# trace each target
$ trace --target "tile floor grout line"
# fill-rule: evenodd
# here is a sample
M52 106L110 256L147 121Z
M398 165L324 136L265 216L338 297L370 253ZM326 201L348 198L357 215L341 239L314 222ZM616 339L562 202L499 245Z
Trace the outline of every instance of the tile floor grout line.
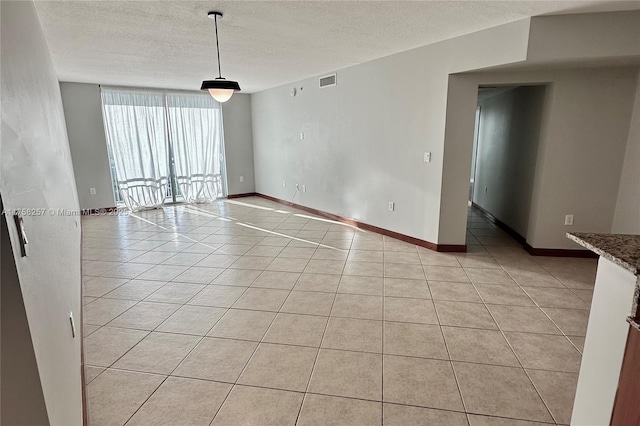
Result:
M236 341L240 342L263 343L276 346L292 346L297 348L324 349L340 352L346 352L360 354L383 355L395 357L409 358L419 360L428 360L457 362L476 365L505 367L510 368L521 368L511 365L482 362L465 360L454 360L450 358L442 358L390 353L364 351L349 349L343 349L304 345L287 343L269 342L263 342L252 340L224 337L211 336L205 335L205 336L190 334L169 332L157 331L153 333L188 336L215 339ZM555 373L575 374L577 373L560 370L553 370L541 368L527 368L527 370L550 372ZM122 367L117 367L120 369L130 371L152 374L163 374L161 373L151 373L148 371L138 370ZM104 368L115 368L113 365L109 366L90 364L85 364L93 367ZM418 325L425 325L438 326L437 324L415 324ZM210 381L220 381L209 379L199 379ZM198 377L184 376L180 377L188 377L198 379ZM494 330L482 329L485 331L500 331Z
M501 265L499 261L492 255L493 258L509 276L516 284L532 301L535 305L554 325L560 332L560 335L564 336L577 351L582 355L582 351L573 343L569 337L544 310L539 304L529 293L524 286L521 285L516 279L505 267ZM557 278L549 271L545 267L534 260L534 262L540 266L546 272L557 280ZM562 288L572 290L565 286L562 282L560 282L563 286ZM558 309L570 309L568 308L555 308ZM581 309L573 309L576 310L583 310ZM589 309L584 309L590 311L590 307ZM555 288L554 286L549 288ZM544 286L540 288L545 288ZM575 293L571 292L572 293L575 295ZM580 298L576 295L580 300ZM480 297L484 300L484 298Z
M205 335L201 336L200 340L199 340L177 364L173 369L167 376L167 377L168 378L164 380L166 381L169 377L176 377L172 375L184 362L200 345L204 340L207 335L215 325L219 322L222 317L222 315L209 330ZM228 391L226 396L225 395L225 400L228 395L231 391L233 387L234 386L231 386ZM136 411L136 412L141 409L144 404L144 402ZM212 418L211 423L215 417L215 414ZM219 411L220 407L221 409L222 403L218 409ZM160 385L156 390L159 389ZM183 305L181 306L187 306L185 305L187 304ZM217 410L216 413L217 415Z
M108 367L107 368L111 367L137 346L159 327L164 321L163 321L151 330L143 330L148 333L121 356ZM201 338L188 353L169 374L169 375L178 368L178 367L184 360L200 343L204 339L204 335ZM138 302L133 305L125 311L108 322L111 322L135 306L144 301L146 301L146 298ZM178 311L181 307L186 305L188 301L192 299L195 295L183 303L179 304L180 306L174 313ZM152 293L149 297L165 286L171 282L166 282L161 288ZM176 333L166 333L169 334L178 334ZM173 315L172 313L167 319ZM205 289L205 286L201 291ZM196 293L197 294L200 292Z
M175 334L197 336L201 334L193 333L157 330L166 320L175 314L178 310L184 306L190 306L207 307L230 310L259 312L280 313L292 315L296 315L331 318L329 317L348 319L383 322L383 320L355 318L356 317L349 317L326 315L277 311L268 311L256 309L238 308L232 307L190 304L187 302L183 304L168 302L157 302L141 300L106 324L94 324L88 323L86 324L101 328L105 327L122 329L137 330L147 332L153 332ZM166 319L162 321L159 325L151 329L121 326L110 324L116 319L131 309L143 302L147 303L171 305L180 305L180 307ZM451 328L459 328L473 330L496 330L479 327L459 326L461 325L433 324L445 326ZM430 325L426 323L418 322L384 320L384 322L419 325ZM559 334L535 332L518 332L524 334L529 334L551 336L560 336L564 334ZM478 305L482 304L486 306L518 306L516 305L497 305L493 304L473 303ZM559 371L557 370L548 370L536 368L537 370L552 371ZM291 344L295 346L313 347L311 346L299 345ZM376 353L365 351L353 351L357 352ZM432 300L430 299L418 299L421 300ZM415 357L418 358L429 358L427 357ZM347 294L345 293L334 293L337 294ZM373 297L382 297L380 296L370 296ZM245 340L243 339L233 339L236 340ZM127 300L131 302L136 300ZM122 300L120 299L111 299L114 300ZM571 336L572 337L581 337L579 336ZM92 334L97 331L96 329ZM568 339L569 336L565 335Z
M123 424L123 426L127 424L135 415L158 390L167 380L170 376L166 375L159 385L154 389L151 393L138 407L127 419ZM157 374L155 373L146 373L149 374Z
M298 423L299 417L302 411L302 408L306 399L306 395L309 391L312 379L313 379L313 374L315 371L321 348L325 338L334 304L337 297L338 291L340 284L339 280L337 289L333 296L331 306L323 332L316 354L306 387L304 393L303 400L299 408L295 423L296 424ZM343 264L342 270L344 273L344 269L346 266L346 260Z
M211 425L218 414L223 407L229 396L235 387L239 385L238 382L244 372L251 361L254 357L264 338L275 321L277 317L279 312L273 316L273 317L269 325L263 334L260 341L256 345L256 346L247 360L244 365L242 369L234 381L231 388L229 392L222 402L219 408L210 423ZM238 299L237 298L236 303Z
M231 306L213 305L190 303L191 299L187 302L183 303L179 303L167 301L155 301L143 299L139 300L133 299L115 298L101 297L86 304L85 306L96 302L100 299L135 302L133 305L104 324L85 322L85 325L101 328L103 327L138 330L145 331L155 331L155 328L151 329L122 326L110 324L115 320L133 308L143 303L163 305L177 305L182 306L205 307L231 310L260 312L281 313L285 314L318 317L331 317L347 319L358 319L370 321L383 321L378 319L362 318L359 317L336 315L313 314L298 312L265 310L261 309ZM443 302L455 302L487 306L507 306L529 308L540 307L532 305L515 305L492 303L466 302L444 299L436 299L403 297L402 299L413 299L422 301ZM578 337L583 338L585 337L575 334L567 334L563 332L558 328L558 333L530 331L517 331L517 333L550 336ZM350 293L316 292L291 290L290 293L294 292L305 292L325 294L348 295L364 296L374 298L400 298L393 296L376 296L368 294ZM440 324L447 327L480 330L497 330L489 328L448 324ZM420 325L431 324L431 323L418 322L394 320L385 320L385 322ZM245 290L259 287L229 286L220 286L231 288L244 288ZM267 290L273 290L288 291L288 290L269 288L263 288ZM581 312L586 311L581 309L565 309ZM198 296L200 292L207 289L206 287L191 298ZM177 334L200 335L191 333L179 333Z
M381 326L382 332L381 365L381 404L382 402L381 411L381 425L385 426L384 425L384 410L385 394L384 389L385 381L384 383L385 350L385 334L384 334L386 315L386 311L385 307L386 303L386 287L384 279L386 274L385 259L384 249L382 253L383 261L383 267L382 290L382 319ZM383 241L383 249L384 247L384 239ZM422 269L423 273L424 275L424 269ZM417 248L416 251L417 254ZM426 281L426 275L425 278Z
M341 398L350 400L370 402L384 404L396 405L400 406L420 408L464 414L469 414L487 417L496 417L504 419L508 419L522 421L528 421L524 419L514 417L490 415L472 412L468 413L464 411L455 410L444 408L438 408L434 406L429 406L410 404L395 402L385 402L381 400L361 398L331 394L327 393L312 392L298 391L272 387L256 385L238 384L236 385L240 387L255 388L279 391L284 392L295 393L304 395L306 394L324 396L335 398ZM171 377L223 384L234 385L234 383L230 382L211 380L196 378L192 378L185 376L177 376L173 375L166 378ZM160 376L163 375L156 373L143 372L118 368L110 368L108 370ZM547 422L543 421L539 423L550 424L555 424L555 422Z
M564 336L567 341L582 355L582 351L578 348L558 325L547 313L539 304L536 300L533 299L527 290L516 281L507 270L504 271L515 281L517 286L530 298L535 305L545 316L558 330L562 336ZM557 309L563 309L562 307ZM590 308L588 310L590 313Z
M124 424L128 423L135 415L146 403L157 391L166 381L171 375L198 346L204 339L203 335L198 342L191 349L173 369L168 375L166 375L164 379L144 401L138 407L134 412L127 420ZM128 351L123 355L123 357L150 335L154 331L150 332L142 339ZM181 307L186 305L186 302L181 305ZM154 328L154 330L161 326L159 325ZM229 392L230 394L231 389L230 387ZM118 358L122 360L122 357Z
M373 296L376 297L382 297L383 309L383 317L381 321L383 342L382 340L383 347L381 353L380 353L384 360L385 353L384 346L384 327L386 323L386 316L384 312L386 297L403 297L401 296L386 296L384 291L385 287L385 283L384 283L386 272L386 265L392 263L399 263L397 262L387 262L384 256L386 251L389 251L390 254L392 250L386 250L385 242L386 240L384 236L382 239L382 250L372 250L376 252L381 251L383 256L383 260L384 261L380 262L383 269L382 280L383 278L383 291L382 296ZM122 279L127 279L124 283L117 287L108 291L108 292L97 298L93 301L86 304L89 305L95 301L99 299L122 300L126 300L132 302L136 302L132 306L112 319L106 324L96 325L97 329L92 332L88 337L93 333L105 327L110 328L120 328L118 327L109 326L108 324L130 309L136 306L147 299L145 297L141 300L132 300L124 298L120 299L106 296L110 293L121 287L123 285L138 278L141 275L138 275L132 278L126 277L122 277ZM500 251L496 249L492 250L483 244L482 243L477 246L482 247L486 254L498 264L499 268L494 269L501 269L506 272L511 279L515 281L515 283L519 289L525 293L529 298L531 298L529 294L511 275L506 268L508 262L505 262L505 258L496 256ZM315 248L314 253L311 257L306 259L305 267L300 271L297 279L295 284L291 288L287 289L288 291L287 296L284 301L280 306L278 310L275 314L274 319L281 313L283 313L282 308L291 294L295 291L310 291L307 289L296 289L296 284L301 280L302 275L306 273L305 270L312 260L330 260L328 259L314 259L315 254L319 252L319 245L315 242ZM311 377L315 368L317 361L318 355L325 337L325 335L328 325L328 323L332 317L341 318L341 317L332 315L333 306L338 294L361 294L359 293L343 293L339 292L339 284L335 291L331 292L316 292L322 294L329 294L333 293L332 306L328 318L324 315L317 315L319 316L327 318L327 322L325 325L325 329L319 347L317 348L316 359L313 366L309 381L307 384L307 389L309 388ZM356 250L358 249L353 247L356 240L356 236L360 235L356 231L350 239L330 239L337 244L343 244L338 241L345 241L350 240L350 244L349 249L339 249L347 253L347 259L339 259L342 263L342 274L338 275L338 277L344 276L344 270L349 262L349 254L352 250ZM436 317L439 324L441 334L443 337L445 344L445 349L447 350L447 354L449 358L449 362L452 363L450 354L448 346L446 342L446 338L444 337L443 326L440 322L440 319L436 309L435 308L435 302L441 299L434 299L431 293L431 298L427 299L418 297L408 297L409 299L426 300L431 300L431 304L434 306L434 310L436 313ZM208 285L212 285L215 278L209 283L190 283L188 284L204 285L196 294L192 296L187 300L177 304L181 306L179 306L178 310L185 306L202 306L195 304L189 304L194 298L208 287ZM107 276L101 274L108 274L109 270L119 267L128 263L134 263L135 258L144 255L145 253L154 252L162 253L163 251L152 249L144 252L129 260L124 262L119 261L111 262L118 265L111 268L99 275L99 277L103 277L107 278ZM423 273L426 279L426 263L429 263L429 260L425 261L425 258L421 256L421 251L416 246L412 246L411 251L417 250L418 255L420 259L420 263L410 262L400 262L400 264L411 264L420 265ZM216 232L224 231L228 229L232 229L232 226L228 226L224 227L220 227L215 233L210 235L229 235L230 240L225 244L233 244L233 239L237 236L242 237L242 234L237 234L237 235L232 232L222 232L219 234ZM540 305L535 301L533 301L534 305L544 313L547 317L555 326L565 338L569 340L575 348L575 345L564 331L558 327L556 323L552 320ZM232 309L238 310L232 306L230 307L214 307L217 308L225 309L223 316L218 319L205 335L200 335L196 334L195 336L199 336L200 338L199 342L201 342L220 320L225 315ZM157 331L156 330L171 317L176 314L177 311L170 316L166 319L160 322L152 331L144 330L146 336L144 337L133 346L136 346L143 340L152 332L157 333L166 333L167 332ZM117 247L109 248L105 248L102 250L127 250L126 246L127 247L136 244L135 240L131 240L128 244L121 244ZM290 239L288 243L284 246L275 246L280 248L280 252L275 256L256 256L259 257L271 257L274 259L280 257L279 254L287 247L297 247L297 245L289 245L295 240ZM575 293L572 288L566 287L563 282L560 282L562 288L570 290L569 293L581 300L589 306L588 302L584 302L584 300ZM474 265L468 268L465 268L458 257L454 258L458 265L456 268L461 268L466 273L466 269L473 269L478 267ZM542 268L548 274L553 277L557 279L554 274L546 267L532 259L532 262ZM159 282L164 282L161 288L165 286L170 283L179 284L182 282L176 281L177 277L174 277L171 281L157 280ZM213 221L207 221L209 222L204 222L200 225L186 225L192 228L192 232L196 229L201 226L205 227L207 224ZM247 253L251 250L256 247L258 247L259 242L254 242L250 244L252 248L248 250L243 254L250 257L252 255ZM479 295L481 302L485 307L488 311L488 306L493 304L489 304L482 295ZM311 223L311 220L306 220L303 225L299 225L298 232L302 232L307 225L305 225ZM499 326L498 329L501 333L503 337L507 342L512 352L515 354L515 352L506 338L502 329ZM172 253L169 258L174 257L181 253L185 252L186 249L180 250L176 249L175 253ZM323 239L319 242L324 242L324 240L332 228L327 229L323 230ZM538 391L537 387L533 383L530 378L527 374L536 391L543 401L546 407L546 403ZM178 265L185 268L185 272L196 265ZM213 253L205 254L205 257L212 254L225 245L224 243L218 246L220 247L215 248ZM479 294L479 291L476 286L476 283L470 281L475 291ZM401 253L405 253L405 250L397 251L393 250L394 256L396 252L401 257ZM239 270L231 267L233 265L229 265L224 271L233 270ZM151 236L147 237L142 241L150 240L149 239L154 237L159 234L156 233ZM266 272L266 268L261 268L258 273L261 275ZM254 282L252 282L249 286L244 288L243 295L249 289ZM171 243L169 241L165 241L164 239L158 240L164 243L160 246ZM457 378L455 374L455 369L453 369L456 380L458 386L458 390L460 393L460 387ZM132 234L140 231L140 229L134 231L134 228L130 228L133 229L127 234ZM508 245L496 245L491 247L511 247ZM522 369L527 373L526 369L523 368L519 359L516 354L516 358L520 364ZM149 265L153 265L148 269L151 269L159 265L158 263ZM293 315L310 315L305 313L296 313ZM262 337L260 342L258 343L258 347L264 339L265 332ZM304 402L302 402L299 409L298 416L300 413ZM289 219L283 219L278 223L284 223ZM384 410L384 394L381 402ZM416 324L421 324L419 323L410 323L402 321L399 323ZM260 242L264 241L267 237L263 237L258 241ZM106 371L106 369L114 369L111 365L102 371ZM494 318L492 313L489 311L490 314L495 323L497 323ZM293 217L293 214L289 213L286 217ZM167 219L163 223L167 224L171 220ZM151 226L147 226L141 229L147 229L151 228ZM506 306L519 306L517 305L503 304ZM268 328L270 329L273 324L273 319ZM187 333L183 333L189 336L194 336L193 334ZM244 371L250 361L249 360L243 369ZM427 286L429 289L429 280L426 280ZM540 334L547 335L546 333L531 333L534 334ZM350 351L353 352L360 352L369 353L364 351ZM263 224L259 224L264 228L268 227ZM487 236L486 240L490 240L491 236ZM388 239L389 242L395 242L395 240ZM480 269L487 269L482 267L485 265L480 265ZM458 328L463 328L474 329L476 328L460 327ZM183 334L181 333L174 333L168 332L168 333L171 334ZM467 229L468 232L473 235L473 232ZM142 236L145 234L136 234L136 236ZM372 251L367 249L371 247L368 247L363 250L368 251ZM237 301L242 295L235 299L237 303ZM502 304L496 303L493 305L504 305ZM241 255L236 258L240 259L243 255ZM249 222L246 218L243 222ZM379 241L377 238L371 241ZM479 253L479 255L485 255L485 253ZM256 352L255 351L253 355L252 353L251 360ZM383 377L384 375L384 363L383 365ZM93 378L94 381L102 372L99 375ZM544 371L555 371L553 370L541 370ZM198 343L194 348L198 346L201 343ZM419 357L414 357L417 358L423 359L425 358ZM384 411L383 412L383 422L384 420ZM552 417L552 419L554 414L550 413ZM338 236L339 232L334 235ZM125 354L129 352L131 349L128 350ZM165 302L158 302L156 303L165 303ZM344 318L352 318L348 316ZM231 287L238 287L236 286L228 286ZM244 309L247 310L254 310L252 309ZM489 365L496 365L494 364L486 364ZM234 386L238 384L235 382ZM383 393L384 391L384 384L383 386ZM201 305L204 306L210 306L208 305ZM453 327L459 327L457 326L450 326ZM365 232L363 235L367 235ZM166 302L167 304L172 302ZM564 307L559 309L565 309ZM548 335L552 336L552 334L548 334ZM530 370L536 370L535 368ZM548 406L546 410L549 410ZM230 339L233 340L238 340L236 339ZM296 345L290 345L293 346L298 346ZM313 229L308 229L311 231ZM171 253L170 251L166 253ZM391 323L392 321L388 321ZM464 406L464 400L463 403ZM465 409L466 412L466 406Z
M305 389L304 394L303 400L297 414L295 423L293 424L298 424L299 417L302 411L302 407L306 398L306 396L309 391L310 386L313 376L319 355L320 351L322 348L322 344L324 341L326 333L331 317L328 316L324 327L322 336L319 343L314 360ZM332 300L331 308L329 311L330 313L333 307L337 293L335 293Z
M520 366L520 368L525 374L531 384L536 392L539 398L542 402L550 417L554 422L556 421L555 417L552 412L547 403L540 392L538 388L533 381L529 374L524 367L520 358L513 347L511 343L507 338L505 333L499 325L494 316L485 303L484 304L485 308L498 328L499 331L514 355ZM483 302L485 301L482 296L471 279L472 278L468 277L472 285L476 291Z
M457 388L459 397L463 407L465 414L465 416L468 411L463 397L459 380L457 374L453 365L453 361L444 332L442 328L443 327L440 318L438 311L434 302L434 309L438 323L439 330L443 340L448 359L449 364L452 371ZM467 423L469 423L467 415Z
M525 369L520 358L512 346L510 341L507 339L505 334L502 328L498 327L504 339L507 343L516 358L522 369L532 385L554 422L557 424L556 419L548 405L547 401L542 396L537 386L536 386L526 368ZM497 322L493 316L493 314L488 308L485 302L485 306L496 323L497 325ZM519 283L516 280L516 285L518 285L522 291L523 290ZM542 310L535 301L533 301L540 310ZM478 291L473 282L472 283L477 292ZM559 327L554 323L555 327L559 329ZM511 276L508 271L504 271ZM545 371L556 371L550 370L542 370ZM480 297L484 300L481 294ZM528 294L527 292L527 296L531 298ZM559 331L562 333L562 330Z
M522 369L532 385L547 410L553 421L557 424L556 418L552 412L546 401L542 396L541 392L535 384L530 375L524 367L520 358L514 349L511 343L507 338L502 328L498 326L503 338L507 343L511 350L515 356ZM537 303L522 287L506 269L503 267L501 268L507 273L520 289L526 293L528 297L532 299L533 303L542 311L546 314L540 307ZM485 307L493 319L496 324L498 324L492 312L488 308L485 302ZM470 280L476 291L484 302L484 299L477 289L474 283ZM564 334L562 330L554 323L553 323L560 332ZM494 258L495 261L499 261L495 257Z

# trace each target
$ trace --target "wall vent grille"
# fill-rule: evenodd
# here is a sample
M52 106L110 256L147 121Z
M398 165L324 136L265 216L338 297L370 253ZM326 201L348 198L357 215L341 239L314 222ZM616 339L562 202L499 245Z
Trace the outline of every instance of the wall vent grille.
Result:
M333 86L337 84L336 74L335 73L330 75L324 76L319 78L319 87L322 88Z

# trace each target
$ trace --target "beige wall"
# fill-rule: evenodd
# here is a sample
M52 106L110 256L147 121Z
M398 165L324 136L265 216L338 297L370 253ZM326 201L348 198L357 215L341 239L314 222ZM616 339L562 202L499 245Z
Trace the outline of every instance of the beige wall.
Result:
M319 90L317 76L252 95L253 137L257 192L266 194L440 244L464 244L467 204L478 79L467 77L466 72L485 69L500 70L527 66L532 71L502 72L503 83L552 83L543 118L548 125L543 162L539 162L540 181L534 187L534 229L528 230L532 245L542 248L576 248L564 235L566 230L610 232L618 184L631 109L630 93L635 93L634 70L590 69L580 74L585 65L574 61L588 61L593 66L637 55L640 29L632 24L640 18L638 11L584 16L538 17L448 40L337 71L337 86ZM564 214L575 214L576 226L564 229ZM580 43L580 36L601 38L599 43ZM581 192L584 185L594 185L594 191L586 195ZM432 163L423 163L423 152L431 152ZM295 192L295 184L307 185L307 192ZM600 147L605 146L610 154L602 160ZM387 210L389 200L395 202L395 212ZM292 98L290 90L297 87L298 95Z
M2 140L0 159L2 174L0 192L5 209L32 208L78 210L78 203L59 86L33 3L29 1L1 1L0 6L1 14L1 58ZM21 401L22 405L8 408L18 410L26 425L34 422L30 410L41 411L39 392L43 394L49 423L57 425L77 425L82 423L80 348L81 331L80 314L81 301L80 250L80 221L78 216L50 215L47 209L42 216L24 215L24 224L28 238L27 257L20 257L16 226L9 222L9 234L31 339L41 387L30 392L33 396ZM69 317L72 313L76 322L76 337L72 336ZM12 386L2 387L2 394L12 391ZM12 385L34 385L32 380ZM3 417L7 408L2 406Z
M636 88L638 67L619 68L565 69L549 71L474 73L456 76L465 91L449 98L447 122L455 129L471 127L466 133L469 139L458 136L458 140L466 141L467 145L456 154L461 159L472 153L473 115L465 113L465 108L473 108L475 95L470 89L481 84L548 84L543 116L527 237L527 242L535 248L577 248L565 236L565 232L611 232L628 136L629 125ZM564 226L564 214L574 214L574 226Z
M640 11L614 13L532 17L526 61L510 66L492 67L493 71L510 70L505 76L517 69L530 71L520 73L523 79L514 83L545 82L545 71L578 69L620 63L621 59L637 58L639 54L640 26ZM447 105L447 119L444 140L445 155L443 169L438 234L438 242L445 244L460 244L465 238L466 210L468 194L468 172L471 162L474 115L478 82L461 75L451 74L449 78ZM586 76L576 94L575 100L602 99L612 103L581 105L569 96L556 105L562 109L569 108L559 116L573 119L594 114L598 123L601 111L610 107L619 114L616 118L609 114L604 114L602 119L611 118L617 127L596 128L593 135L599 135L601 144L617 144L624 129L628 129L629 110L622 110L629 107L629 103L618 104L616 100L605 93L608 79L603 87L596 77L590 80ZM608 191L599 199L599 191L588 196L592 201L592 208L584 207L582 226L592 228L593 232L610 232L611 193L617 193L617 187L613 189L607 184ZM550 234L531 242L540 248L576 248L575 244L571 243L566 239L561 225L557 224L557 216L566 214L553 210L539 210L541 217L536 223L543 228L551 223ZM581 130L580 123L553 121L554 127L562 138L562 126L570 140L573 134L567 130L574 128L591 138L590 134ZM608 158L600 165L596 163L594 171L606 170L603 180L610 183L612 170ZM604 218L591 220L603 203L607 203L607 213ZM557 192L567 187L567 197L578 196L571 192L576 183L561 186L555 182ZM585 151L585 155L575 157L562 152L563 160L583 159L589 151ZM571 76L565 78L564 88L571 91L571 81ZM622 83L631 93L635 93L635 86L630 86L627 81ZM591 172L586 178L586 184L598 176ZM571 144L552 145L552 151ZM551 154L546 160L551 164L557 164ZM613 174L618 177L621 165L617 165ZM575 176L580 180L583 169L579 169ZM612 135L607 134L605 129L612 129ZM622 99L628 99L628 94L623 94ZM505 84L512 82L506 77ZM575 106L575 115L570 111ZM591 42L595 37L599 42ZM585 122L586 128L592 124ZM554 185L547 181L544 185ZM567 206L560 204L555 208Z
M529 21L524 20L405 52L337 71L337 86L319 89L317 77L296 82L252 95L252 110L256 187L258 192L318 209L433 242L439 242L439 220L443 165L448 73L525 60ZM423 152L432 152L431 163L423 163ZM295 183L307 186L307 192L295 192ZM471 153L465 170L467 194ZM388 211L388 201L395 202L395 211ZM289 90L295 86L298 90L297 96L292 97ZM475 105L471 105L471 115L475 113ZM299 140L301 131L305 134L304 140ZM461 214L466 221L466 209Z
M640 234L640 77L638 83L636 90L634 109L629 129L628 139L618 194L612 231L614 233L623 233Z
M564 235L570 231L611 233L616 201L627 138L627 131L637 79L637 67L617 70L600 69L562 73L553 88L553 103L548 125L542 144L542 165L538 192L534 194L530 246L546 248L577 248ZM573 226L564 226L564 214L575 215Z
M73 83L61 82L60 86L70 147L73 163L80 207L84 209L96 209L116 206L115 202L107 149L102 112L100 90L99 86L94 84ZM90 194L90 188L96 188L96 195Z
M640 10L618 12L547 16L532 18L531 29L531 36L528 52L528 60L533 61L558 62L565 63L572 60L588 60L614 58L618 59L627 58L637 58L640 54Z
M222 105L224 126L225 162L226 160L228 194L242 194L255 192L254 164L253 159L253 140L251 122L251 96L247 94L235 94L231 99ZM244 182L239 182L242 175Z

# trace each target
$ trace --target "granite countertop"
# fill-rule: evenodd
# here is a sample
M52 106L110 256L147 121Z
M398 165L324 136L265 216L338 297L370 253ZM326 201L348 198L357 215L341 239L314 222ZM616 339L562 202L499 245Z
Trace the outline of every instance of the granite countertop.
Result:
M634 274L640 276L640 235L619 234L577 233L567 233L567 237L584 247L607 259L623 268L628 270Z

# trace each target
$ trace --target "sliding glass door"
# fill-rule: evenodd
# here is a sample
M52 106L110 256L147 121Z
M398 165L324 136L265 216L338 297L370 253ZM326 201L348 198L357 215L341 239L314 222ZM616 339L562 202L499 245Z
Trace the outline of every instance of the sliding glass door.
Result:
M222 115L220 104L206 94L170 92L136 89L106 89L102 90L103 110L106 136L118 190L117 197L131 210L160 207L166 202L182 201L191 203L210 202L225 194Z
M207 95L197 96L181 93L169 93L166 97L170 146L171 168L173 188L187 203L205 202L223 195L223 182L222 178L224 165L222 151L223 136L222 117L220 104Z

